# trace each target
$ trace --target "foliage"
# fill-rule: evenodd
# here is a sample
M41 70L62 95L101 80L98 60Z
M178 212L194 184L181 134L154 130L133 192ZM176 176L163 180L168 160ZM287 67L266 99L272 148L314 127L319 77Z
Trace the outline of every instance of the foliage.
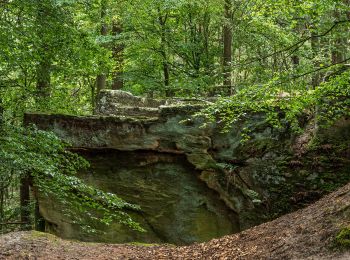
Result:
M56 203L64 204L67 211L71 218L81 225L88 225L77 218L77 212L91 215L92 218L97 211L101 218L94 218L107 225L112 221L116 220L125 225L136 230L142 231L142 228L132 220L125 210L140 210L139 206L134 205L127 203L112 193L107 193L87 185L81 180L75 176L77 170L88 167L88 162L78 155L67 150L68 146L52 133L39 130L34 127L22 128L5 125L1 131L0 142L1 146L0 153L0 166L1 178L9 182L30 176L36 195L44 196ZM85 226L86 230L93 231L93 227Z
M9 218L14 218L18 212L12 201L18 200L18 187L21 176L30 173L37 188L81 211L81 205L95 209L105 216L102 220L108 224L111 216L132 227L140 229L132 223L123 209L138 209L110 194L106 194L87 186L74 176L74 172L86 163L74 154L64 151L65 147L54 135L37 130L20 128L25 111L79 114L92 114L99 90L98 77L105 76L107 88L114 87L116 81L123 82L124 89L139 95L196 97L201 96L215 96L219 98L218 102L200 113L211 121L222 125L224 130L254 114L261 113L266 114L266 121L275 128L290 127L296 132L302 131L304 115L315 119L315 125L326 126L343 116L349 115L349 44L350 12L348 0L291 1L281 0L206 0L148 0L122 1L100 0L6 0L0 2L0 111L6 124L1 133L1 161L0 190L11 189L16 191L0 198L6 202L6 208L0 210ZM232 61L228 68L231 75L232 86L222 86L227 64L223 66L223 28L228 28L232 35L231 49ZM242 132L243 141L249 140L251 129L245 128ZM229 15L225 15L224 9L225 3L231 4Z
M350 227L345 227L338 233L335 239L335 241L336 245L345 248L349 248L350 246Z
M94 28L89 24L82 28L80 24L86 24L85 19L81 14L85 6L74 2L67 2L48 0L20 1L14 0L0 4L0 42L1 46L0 57L0 87L3 105L11 117L20 117L24 110L34 110L76 113L86 113L91 111L91 92L93 87L92 78L99 72L95 64L103 63L108 67L109 54L95 42ZM50 76L49 98L40 96L40 92L37 88L38 81L43 77L43 71L38 67L42 62ZM80 19L79 23L74 19Z
M275 128L280 128L284 126L289 126L294 132L298 132L302 131L303 125L302 117L306 115L313 116L314 114L319 125L325 127L330 125L338 119L349 115L350 111L349 107L350 97L350 72L347 71L335 77L313 89L306 92L295 91L294 93L283 93L281 88L269 85L248 87L238 92L232 97L219 99L214 105L205 109L197 114L197 116L205 116L211 122L217 122L223 126L223 131L228 131L235 123L243 121L247 119L254 114L261 113L266 116L266 122ZM243 140L249 139L249 129L244 129L242 134ZM317 109L317 114L315 115L315 109Z
M116 72L124 82L125 89L141 94L164 96L167 90L178 96L202 96L222 94L227 95L230 91L220 86L223 78L222 57L223 46L222 37L222 29L225 24L230 26L233 35L231 68L233 87L236 91L251 86L260 86L272 81L283 81L283 90L288 92L294 89L305 91L310 87L310 82L317 76L317 85L337 70L337 66L331 66L327 73L309 73L316 69L324 68L333 63L345 63L349 49L346 43L348 37L349 21L348 2L344 0L300 1L264 1L258 0L250 1L232 0L231 19L224 18L223 11L224 0L165 1L151 0L141 1L79 0L75 1L45 0L21 1L5 1L0 6L0 72L0 86L6 89L7 101L4 106L9 107L9 102L17 102L22 105L11 108L13 114L20 115L25 109L46 110L74 113L87 113L91 111L97 91L95 85L96 77L102 73L107 76L107 87L112 86ZM38 78L38 63L47 61L51 78L51 97L41 102L37 96L36 82ZM164 71L165 64L168 68L169 82L165 86ZM100 35L101 25L107 25L107 35ZM49 15L38 16L42 9ZM122 29L118 32L114 31L115 24ZM120 54L121 58L116 58L116 48ZM79 110L71 104L79 104Z

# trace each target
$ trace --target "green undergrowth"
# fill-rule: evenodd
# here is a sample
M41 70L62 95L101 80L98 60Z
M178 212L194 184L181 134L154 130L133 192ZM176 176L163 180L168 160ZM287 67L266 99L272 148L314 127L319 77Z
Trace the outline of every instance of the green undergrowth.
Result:
M337 246L339 248L350 249L350 226L345 226L347 227L342 228L336 236L335 239L335 246Z

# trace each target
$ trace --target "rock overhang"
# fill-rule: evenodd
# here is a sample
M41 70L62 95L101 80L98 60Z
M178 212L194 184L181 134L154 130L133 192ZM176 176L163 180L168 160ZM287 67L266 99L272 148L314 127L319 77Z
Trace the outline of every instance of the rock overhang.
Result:
M158 183L159 190L170 190L174 186L186 186L186 190L178 190L174 193L185 194L190 190L196 190L191 195L197 203L190 219L173 219L174 223L180 223L188 227L187 223L192 223L193 229L183 229L185 233L178 233L165 227L170 224L162 219L154 220L151 211L158 206L150 204L151 199L143 206L148 209L149 220L137 217L140 222L148 223L150 219L164 224L163 229L153 223L151 229L157 226L156 236L144 237L130 233L119 226L115 227L116 232L123 230L123 237L116 238L116 233L111 232L112 242L125 242L135 240L149 242L163 242L183 244L204 241L210 237L200 232L209 232L211 237L215 237L245 229L268 219L270 215L278 215L281 209L293 206L293 197L303 191L305 185L323 187L322 176L329 178L329 171L335 172L344 171L342 179L346 180L345 175L346 167L337 169L328 167L318 170L311 165L300 163L299 169L289 162L295 160L318 160L317 152L305 154L304 158L299 158L298 152L293 155L293 145L296 141L287 128L275 130L264 120L263 115L253 115L246 123L234 125L228 133L222 133L215 123L203 128L201 119L190 117L210 103L201 101L188 104L184 101L176 102L163 101L151 102L137 96L133 102L143 102L141 107L128 107L124 101L134 98L120 91L114 92L104 91L103 93L113 93L126 98L121 101L104 98L114 104L118 104L119 110L112 110L116 106L105 107L92 116L49 115L29 113L25 115L25 124L34 123L41 129L52 131L79 151L80 147L85 149L93 163L94 174L81 175L93 184L101 184L105 188L101 179L109 170L102 165L109 165L109 157L117 163L124 164L117 158L137 158L132 169L124 165L119 169L111 166L114 170L109 179L126 177L139 172L138 179L127 181L125 190L122 183L117 190L108 190L119 195L118 190L122 189L125 197L135 203L133 192L140 193L140 197L148 195L155 191L154 184L159 176L169 176L162 181L172 183L171 188ZM243 144L241 140L241 129L248 125L252 130L252 140ZM205 231L198 231L198 225L206 218L217 223L227 223L222 226L207 226ZM345 129L339 132L331 131L332 135L340 136L349 129L348 124L334 129ZM313 177L311 181L300 186L300 181L305 179L304 172ZM338 140L325 135L327 131L318 135L326 140ZM128 185L132 182L142 184L139 189ZM70 234L71 238L78 238L73 234L61 231L62 236ZM186 214L186 208L191 204L186 204L179 215ZM60 223L66 231L73 227ZM173 197L172 201L179 201L186 197L182 196L182 199ZM340 151L334 151L337 156L344 156ZM90 239L104 241L104 237ZM186 185L185 180L191 180L191 185ZM221 206L217 208L210 206L214 203ZM178 181L173 183L174 173ZM146 174L140 173L140 167ZM184 241L178 237L187 237ZM200 203L206 196L205 203ZM225 225L231 228L222 229ZM48 206L43 207L44 213ZM164 205L169 205L165 199ZM129 194L128 189L134 191Z

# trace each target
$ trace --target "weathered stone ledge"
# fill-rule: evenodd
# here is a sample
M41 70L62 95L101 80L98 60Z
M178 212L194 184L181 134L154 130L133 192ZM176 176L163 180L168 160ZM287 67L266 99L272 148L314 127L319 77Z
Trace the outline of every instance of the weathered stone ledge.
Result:
M110 192L114 192L129 201L140 204L143 210L142 216L135 215L136 219L148 227L152 235L144 237L129 231L116 224L109 232L108 241L119 242L135 241L156 242L166 242L184 244L208 239L247 228L299 207L304 203L313 201L323 194L349 181L349 166L350 145L343 140L350 140L350 122L346 119L332 128L319 132L316 145L312 137L301 143L288 129L273 129L264 119L264 115L253 115L243 124L233 125L229 132L221 134L221 129L214 124L202 128L202 121L198 118L191 118L189 123L180 123L190 118L192 114L205 106L205 104L177 105L167 106L156 104L152 109L145 107L135 108L134 111L159 111L156 116L120 114L131 110L125 104L113 115L108 109L113 107L104 107L105 114L90 116L50 115L29 113L24 116L26 124L34 123L41 129L52 131L72 145L72 149L76 150L90 160L92 167L91 171L80 175L88 182ZM41 209L43 216L58 227L56 233L72 238L84 239L79 230L66 219L62 221L56 209L44 202ZM242 143L241 130L246 127L251 130L251 140ZM144 106L148 103L137 98L128 97L137 103L142 101ZM94 236L88 240L104 240L104 237ZM179 232L168 226L178 225ZM200 226L206 227L203 231Z

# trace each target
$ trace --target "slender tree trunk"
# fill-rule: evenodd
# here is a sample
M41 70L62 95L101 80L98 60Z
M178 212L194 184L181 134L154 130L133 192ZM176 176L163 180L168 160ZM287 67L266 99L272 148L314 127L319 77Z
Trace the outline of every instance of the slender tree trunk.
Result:
M346 38L345 38L342 36L337 36L334 40L333 44L333 48L331 54L332 64L338 64L344 60L346 42ZM341 18L341 13L337 10L335 11L334 12L334 16L335 20L340 20Z
M332 54L331 55L333 64L339 64L343 62L346 58L346 54L347 54L349 37L348 28L341 27L334 41L333 46ZM335 20L349 19L350 21L350 0L343 0L343 4L348 9L344 12L339 11L341 10L335 10L334 12L334 16Z
M169 89L170 83L170 68L168 62L168 57L166 47L166 30L165 26L167 21L167 15L162 15L159 7L158 10L158 20L160 25L161 33L161 52L163 63L162 61L163 71L164 82L166 97L171 97L173 96L173 92Z
M4 187L0 187L0 222L3 223L4 221L4 214L5 200L5 196L4 198L5 189ZM3 234L3 228L4 228L2 224L1 227L1 232L0 234ZM0 179L1 180L2 180L1 176Z
M116 63L116 65L113 77L112 89L122 89L124 85L123 76L123 65L124 61L123 57L124 45L122 44L116 44L113 48L113 57ZM116 22L114 22L112 27L112 31L114 36L119 35L122 33L122 27Z
M4 122L3 116L4 112L4 110L2 102L2 98L0 96L0 131L2 130L2 126Z
M96 96L96 84L93 83L95 82L91 82L89 81L90 90L91 94L91 104L93 113L95 113L96 101L97 103Z
M46 98L50 97L51 74L50 69L51 63L49 59L45 57L45 53L39 62L39 63L36 70L37 74L37 78L36 87L38 95L38 99L43 100L47 99ZM43 48L42 53L44 53L46 48Z
M29 210L30 204L30 183L29 178L28 176L24 176L21 178L20 185L20 196L21 216L21 222L23 223L27 223L22 225L22 230L26 230L30 229L30 208Z
M345 41L344 43L344 39L335 39L334 45L334 49L331 54L332 64L337 64L341 63L344 59L344 55L345 53L344 48L343 48L346 43Z
M39 204L37 200L36 199L35 208L35 230L38 231L45 232L45 221L41 215L39 209Z
M45 26L47 26L46 22L49 17L49 3L45 2L40 2L39 0L38 4L37 19L36 17L37 23L37 36L40 41L38 51L40 58L38 61L38 64L36 68L36 85L37 95L36 100L39 104L44 101L47 102L47 98L50 97L51 87L51 61L50 48L44 38L44 30L46 30Z
M300 63L300 59L299 56L295 55L293 55L291 59L292 59L292 63L294 68L297 68L298 67Z
M97 97L101 90L102 90L106 88L106 74L101 74L96 77L96 85Z
M101 22L101 26L100 35L103 36L107 36L108 34L108 27L105 21L107 13L107 2L106 0L102 0L101 5L101 16L100 14ZM106 88L107 77L105 73L100 73L96 78L96 86L97 96L100 92L100 91Z
M315 69L319 67L320 65L318 61L317 60L317 55L319 55L320 47L320 43L319 38L316 37L317 33L318 32L312 31L311 34L311 46L313 54L314 62L313 60L313 65ZM315 138L318 134L319 125L318 118L319 110L319 106L316 104L314 108L315 109L314 116L314 128L313 132ZM315 72L312 76L311 85L313 90L314 89L321 83L321 75L319 72Z
M231 89L231 94L233 94L232 83L231 63L232 61L232 30L230 21L231 21L232 4L231 0L225 0L224 9L224 14L225 22L223 28L223 83L224 87L227 87Z
M163 61L163 68L164 80L164 84L167 89L166 90L166 95L167 97L171 97L173 95L171 91L168 88L170 84L170 79L169 66L167 62L168 61ZM165 59L167 58L167 57L165 53L163 55L164 60Z
M7 188L5 182L5 176L0 174L0 222L4 222L4 218L5 200L5 194L7 190ZM3 130L4 132L3 125L4 124L3 115L4 111L2 102L2 98L0 96L0 135L2 135ZM1 233L3 233L4 226L2 224L1 229Z
M210 23L210 13L206 11L204 15L203 22L203 32L204 50L204 55L205 59L204 60L204 64L205 72L207 76L210 76L211 72L210 65L213 63L210 56L210 52L209 48L210 44L210 29L209 31Z
M315 38L316 33L314 32L312 32L311 35L311 46L314 58L315 59L318 54L319 50L319 40L316 36ZM312 81L311 84L313 89L315 89L320 83L320 73L316 72L317 73L314 73L312 77ZM319 64L317 61L315 61L313 62L314 68L318 68Z
M300 63L300 58L297 53L296 53L292 55L291 60L293 68L296 69L299 67ZM303 25L302 23L298 23L294 30L293 30L295 34L299 37L303 37L301 35L302 33Z
M35 226L35 230L44 232L45 230L45 221L41 214L40 213L39 201L38 196L38 191L36 187L32 186L32 194L35 199L35 209L34 214Z

